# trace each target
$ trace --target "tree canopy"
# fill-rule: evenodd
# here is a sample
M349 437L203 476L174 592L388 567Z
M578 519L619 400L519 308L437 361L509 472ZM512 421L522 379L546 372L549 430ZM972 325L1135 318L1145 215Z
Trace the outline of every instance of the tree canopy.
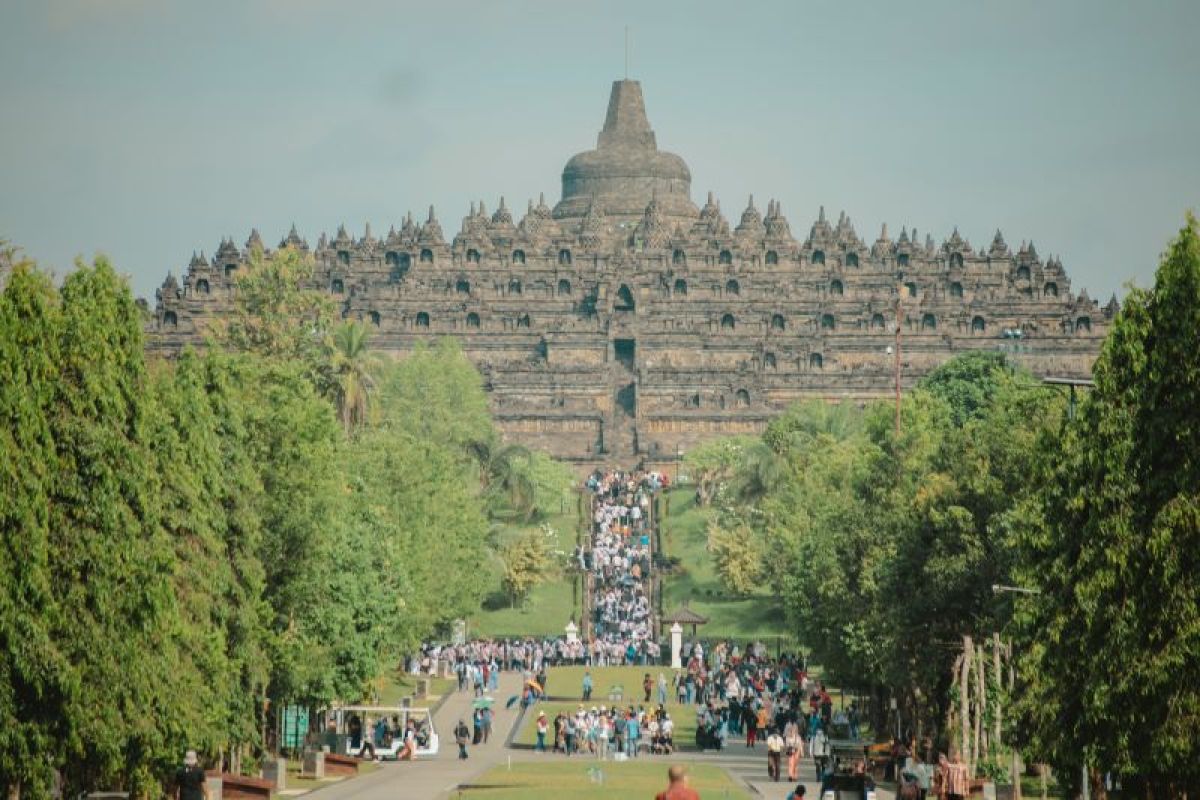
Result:
M1200 413L1200 227L1192 215L1165 253L1151 289L1131 289L1094 368L1095 386L1056 442L1057 456L1046 465L1041 501L1044 517L1024 538L1030 556L1025 575L1042 592L1022 603L1022 628L1027 645L1021 671L1027 690L1022 708L1038 752L1056 764L1077 770L1084 759L1095 774L1110 769L1125 776L1125 784L1140 797L1175 797L1200 792L1200 581Z
M484 596L498 588L488 520L498 514L533 522L569 481L566 469L540 455L504 446L492 423L480 376L452 342L420 350L396 364L372 356L365 327L353 322L334 326L327 302L302 287L312 265L302 252L258 253L240 282L236 310L228 327L200 352L185 350L174 361L146 361L141 314L126 283L105 258L77 266L59 288L18 252L6 246L0 308L0 742L0 791L44 796L57 769L67 789L125 788L137 796L155 796L186 748L226 755L232 768L249 768L284 705L356 701L414 645L479 607Z

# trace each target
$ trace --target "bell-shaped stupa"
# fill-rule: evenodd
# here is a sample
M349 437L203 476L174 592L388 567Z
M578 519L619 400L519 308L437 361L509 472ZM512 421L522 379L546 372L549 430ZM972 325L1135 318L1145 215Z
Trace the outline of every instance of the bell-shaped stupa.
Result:
M621 80L613 83L605 124L599 135L596 149L580 153L569 160L562 174L562 198L554 210L554 217L562 219L583 218L594 198L601 204L608 219L618 223L635 223L641 220L648 205L654 200L673 229L676 221L685 220L689 226L699 214L690 197L691 172L680 156L658 150L655 135L647 119L641 87L637 81Z

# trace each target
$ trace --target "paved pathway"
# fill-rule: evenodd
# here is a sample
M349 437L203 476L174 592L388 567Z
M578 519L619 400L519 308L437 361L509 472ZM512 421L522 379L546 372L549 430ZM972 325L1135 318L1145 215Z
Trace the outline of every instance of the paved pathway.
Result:
M496 765L505 763L508 757L519 752L506 749L503 744L516 718L517 710L504 708L507 698L519 693L522 680L519 673L507 672L501 674L498 691L491 693L497 700L492 735L488 743L469 747L469 758L466 762L459 761L452 731L461 717L469 726L474 696L471 691L453 693L435 716L435 726L441 740L438 757L402 763L386 763L378 770L361 778L323 788L313 795L314 800L394 800L398 798L429 799L451 797L456 787Z
M786 780L786 757L781 763L783 779L778 782L771 781L767 774L767 761L765 745L750 749L738 740L732 743L721 753L684 753L679 757L684 760L695 761L723 767L738 780L749 784L763 800L784 800L796 785ZM800 781L806 785L808 799L820 800L819 784L816 779L815 767L811 758L801 759L799 773ZM877 789L877 800L894 800L894 793L886 789Z
M516 718L517 711L504 708L506 700L520 690L521 678L518 673L502 673L499 690L493 693L497 700L496 714L490 743L469 747L470 758L465 762L459 762L452 732L459 718L470 721L473 692L454 693L435 716L435 724L441 738L439 757L408 763L388 763L369 775L323 788L313 795L314 800L453 800L458 785L470 782L491 768L506 763L510 757L514 762L559 757L534 754L531 750L512 750L504 747L504 742ZM767 778L765 746L749 750L738 740L720 754L710 753L682 752L673 757L642 757L666 765L677 762L697 762L715 765L726 769L737 781L748 783L762 800L784 800L795 785L786 781L772 782ZM808 798L821 800L812 759L801 761L801 778L808 788ZM894 800L894 794L887 790L878 790L878 800Z

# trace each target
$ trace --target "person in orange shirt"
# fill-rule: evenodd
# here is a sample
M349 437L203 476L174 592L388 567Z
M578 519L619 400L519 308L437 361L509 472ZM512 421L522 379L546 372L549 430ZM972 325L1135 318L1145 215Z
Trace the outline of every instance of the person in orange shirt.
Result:
M687 785L686 769L680 765L673 765L668 770L669 784L667 789L657 794L655 800L700 800L698 793Z
M760 740L765 740L769 723L769 713L765 706L758 708L756 718L757 738Z

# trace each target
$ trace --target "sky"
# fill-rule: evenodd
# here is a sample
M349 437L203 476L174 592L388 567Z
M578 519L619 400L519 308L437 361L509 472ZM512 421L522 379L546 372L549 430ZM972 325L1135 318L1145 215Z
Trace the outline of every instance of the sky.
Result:
M243 243L254 226L273 244L294 224L311 243L342 223L360 236L366 222L378 233L433 204L449 236L480 198L491 210L503 194L519 218L529 198L559 199L561 169L572 154L595 146L612 81L624 76L624 29L630 27L629 77L641 81L659 147L682 155L692 169L694 201L712 190L735 223L752 192L760 209L776 198L801 239L823 205L834 219L844 209L868 243L886 221L893 238L904 225L943 241L955 227L978 249L1000 228L1012 247L1031 239L1041 256L1059 255L1074 285L1103 300L1129 283L1147 286L1166 244L1200 202L1199 2L1082 0L898 2L571 2L320 0L1 0L0 5L0 235L62 275L76 258L105 253L147 298L170 270L182 273L194 249L212 253L224 235Z

